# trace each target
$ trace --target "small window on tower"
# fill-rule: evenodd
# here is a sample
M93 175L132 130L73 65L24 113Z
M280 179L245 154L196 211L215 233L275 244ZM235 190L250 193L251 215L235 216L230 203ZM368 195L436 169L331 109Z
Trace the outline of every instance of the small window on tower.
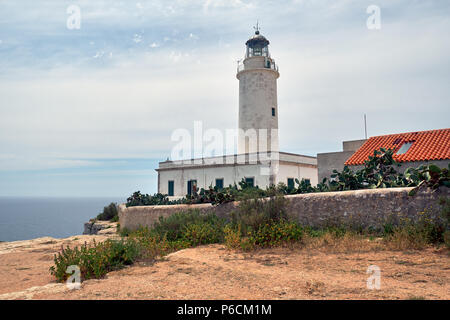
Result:
M272 116L275 116L275 108L272 108Z

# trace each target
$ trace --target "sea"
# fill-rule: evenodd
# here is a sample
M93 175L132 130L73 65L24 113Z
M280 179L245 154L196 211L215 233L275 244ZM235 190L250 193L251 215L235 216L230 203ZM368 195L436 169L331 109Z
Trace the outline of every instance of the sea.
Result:
M84 229L84 223L95 217L103 211L103 207L107 206L112 202L121 203L126 200L115 197L52 198L48 197L0 197L0 241L9 241L26 240L48 236L58 238L62 238L82 234Z

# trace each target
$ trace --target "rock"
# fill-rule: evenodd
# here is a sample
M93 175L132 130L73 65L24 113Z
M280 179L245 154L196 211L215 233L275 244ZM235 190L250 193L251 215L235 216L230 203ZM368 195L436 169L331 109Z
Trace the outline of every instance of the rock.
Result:
M84 224L84 230L83 234L85 235L106 234L113 234L117 232L117 222L91 220L91 221L88 222Z

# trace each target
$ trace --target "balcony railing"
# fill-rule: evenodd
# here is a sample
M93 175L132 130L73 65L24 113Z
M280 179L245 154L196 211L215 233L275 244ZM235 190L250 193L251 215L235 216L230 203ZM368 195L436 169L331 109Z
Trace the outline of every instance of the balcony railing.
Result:
M279 66L274 63L276 62L271 62L268 60L266 60L264 64L264 68L270 69L274 70L278 72L279 71L278 67ZM238 62L237 69L237 73L241 72L241 71L245 70L245 66L242 60L239 60Z

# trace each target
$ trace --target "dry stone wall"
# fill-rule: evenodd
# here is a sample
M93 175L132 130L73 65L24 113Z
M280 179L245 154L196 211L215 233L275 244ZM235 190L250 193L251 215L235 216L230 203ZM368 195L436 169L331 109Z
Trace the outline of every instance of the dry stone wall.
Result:
M288 213L294 217L300 224L316 227L335 225L350 225L356 228L380 228L388 219L398 219L406 217L413 219L417 218L419 213L427 210L431 215L438 216L440 213L439 198L450 196L449 188L444 187L433 191L429 189L422 190L413 196L407 195L412 188L371 189L365 190L303 194L285 196L288 200ZM119 206L119 220L121 228L126 228L130 230L135 230L141 226L151 227L161 216L166 217L177 212L196 209L202 212L214 212L221 217L226 217L240 204L237 202L214 206L209 204L150 206L126 207L124 203Z

